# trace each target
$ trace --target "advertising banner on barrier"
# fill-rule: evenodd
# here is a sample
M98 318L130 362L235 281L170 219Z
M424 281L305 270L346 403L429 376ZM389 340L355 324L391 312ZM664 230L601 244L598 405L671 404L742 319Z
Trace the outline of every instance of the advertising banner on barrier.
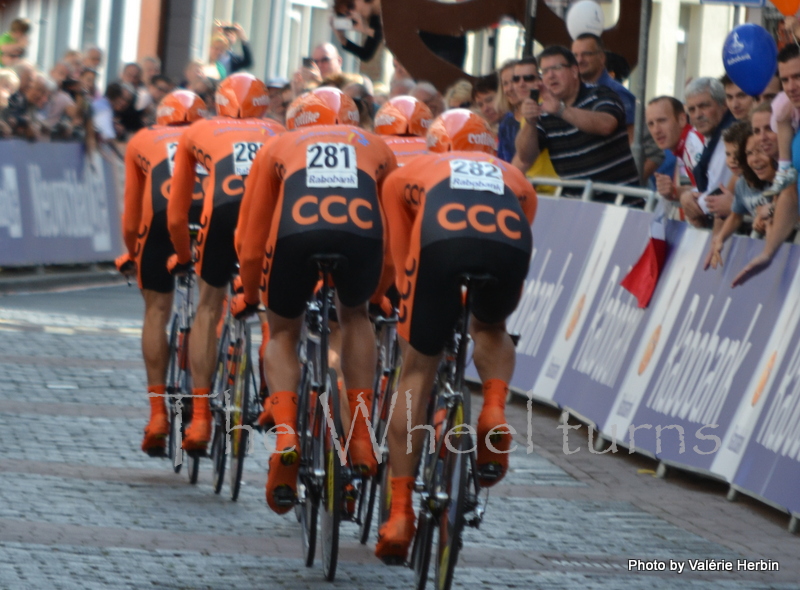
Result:
M599 291L603 277L629 211L621 207L605 207L601 214L601 218L593 240L577 286L569 296L568 312L562 317L555 338L531 391L531 397L549 401L553 400L559 383L574 349L587 317L587 310L592 306ZM560 238L561 243L569 239L570 235L565 235Z
M0 266L12 266L83 263L112 260L121 250L119 213L109 164L97 155L90 159L85 156L82 145L73 143L32 143L19 140L5 140L0 143L0 249Z
M586 320L581 331L576 334L573 352L566 365L554 395L554 399L560 407L566 408L595 424L603 425L617 396L620 382L631 361L635 343L640 339L645 310L639 308L636 298L621 286L620 282L640 257L643 244L647 243L650 233L651 215L638 211L628 211L620 230L618 239L611 249L609 261L605 269L600 273L600 287L595 297L584 309Z
M567 312L570 295L574 292L589 255L603 209L602 205L569 200L556 201L542 197L539 201L537 217L533 225L534 249L521 300L514 314L506 321L509 333L522 335L516 350L518 362L511 386L523 392L530 390L543 364L545 357L553 342L562 319Z
M778 260L757 278L734 290L730 286L733 276L752 258L761 251L763 243L738 237L724 252L725 266L720 270L703 270L704 248L697 265L692 269L688 290L678 310L677 319L669 332L663 333L665 354L661 355L627 428L617 430L617 437L629 445L656 455L660 458L700 470L709 471L751 376L756 370L764 346L771 334L789 286L782 278L788 249L781 253ZM628 371L638 370L635 362Z

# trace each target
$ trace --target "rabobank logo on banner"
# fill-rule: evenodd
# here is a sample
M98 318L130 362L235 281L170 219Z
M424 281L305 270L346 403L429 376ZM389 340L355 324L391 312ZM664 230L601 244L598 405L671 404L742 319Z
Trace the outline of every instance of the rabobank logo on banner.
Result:
M41 166L37 163L27 164L28 179L34 215L34 236L44 238L91 238L94 252L106 252L111 250L111 239L106 187L102 167L98 164L96 169L90 165L87 158L82 176L74 168L64 168L58 173L50 172L46 179L43 175Z

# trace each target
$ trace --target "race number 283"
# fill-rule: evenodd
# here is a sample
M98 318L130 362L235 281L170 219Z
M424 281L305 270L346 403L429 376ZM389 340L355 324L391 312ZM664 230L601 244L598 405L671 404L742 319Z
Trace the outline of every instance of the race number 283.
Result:
M464 159L455 159L450 161L450 189L488 191L500 195L504 194L505 187L501 169L495 164L489 162Z
M351 145L343 143L316 143L308 146L306 160L307 188L358 188L358 172L355 148Z

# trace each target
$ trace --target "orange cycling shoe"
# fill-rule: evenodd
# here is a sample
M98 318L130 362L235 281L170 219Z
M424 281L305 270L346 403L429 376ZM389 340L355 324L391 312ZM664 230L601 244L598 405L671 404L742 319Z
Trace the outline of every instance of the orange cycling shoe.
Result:
M352 426L353 432L349 447L349 453L353 470L363 476L374 476L377 472L377 459L366 420L371 414L373 394L372 390L356 389L348 389L346 393L353 422Z
M150 385L148 389L149 400L151 408L150 419L144 430L144 437L141 446L142 451L152 456L162 455L166 447L166 441L169 431L169 421L166 409L165 397L166 385Z
M191 423L185 432L182 447L185 451L205 451L211 438L212 420L208 396L210 390L207 388L197 388L193 390L193 409Z
M415 516L412 505L412 494L415 477L391 477L391 487L392 501L389 518L380 528L375 551L375 555L390 565L400 565L405 562L409 548L413 540L416 531L415 522Z
M268 398L264 399L262 411L258 417L257 424L263 428L268 429L274 427L275 424L272 413L272 401L270 397L266 397Z
M508 390L506 383L498 379L486 380L483 387L484 395L484 405L479 417L477 425L477 467L480 486L485 487L491 487L503 479L508 469L508 451L512 442L512 437L507 427L496 428L506 424L504 408ZM489 434L489 441L493 449L487 447L486 438Z
M271 395L272 415L276 426L284 426L277 433L276 450L269 459L269 469L266 487L266 499L269 506L276 513L283 514L291 510L296 500L297 478L299 467L299 439L294 430L296 426L297 400L296 394L291 391L279 391Z

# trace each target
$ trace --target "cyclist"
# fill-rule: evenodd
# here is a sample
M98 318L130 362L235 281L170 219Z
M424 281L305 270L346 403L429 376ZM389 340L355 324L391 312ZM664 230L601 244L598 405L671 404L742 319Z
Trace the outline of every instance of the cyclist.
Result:
M175 281L166 269L167 260L174 252L167 228L166 212L176 148L181 137L189 124L201 118L206 106L202 99L191 91L179 90L167 95L158 106L156 125L141 130L130 140L125 154L126 180L124 199L123 232L127 252L117 259L117 267L126 274L136 273L145 305L142 335L142 350L146 371L151 410L141 447L147 454L158 454L164 450L169 429L165 398L165 381L169 354L166 336L166 326L170 318ZM188 217L196 223L200 216L199 206L193 206Z
M250 74L236 73L226 78L220 85L216 94L217 117L194 123L186 132L177 148L171 200L168 209L168 227L176 253L170 260L170 269L174 274L184 271L192 261L190 238L186 221L190 205L194 171L198 165L208 173L199 234L197 240L197 273L199 277L199 298L189 343L190 365L193 383L193 407L191 423L184 435L183 449L205 451L211 435L211 415L208 397L216 358L216 331L226 293L226 287L234 272L237 260L234 244L234 234L246 178L258 150L285 130L282 125L272 120L262 118L269 105L268 91L263 83Z
M270 459L266 493L267 503L276 513L286 513L295 501L299 461L298 438L295 432L300 368L297 352L305 308L318 280L318 271L308 260L317 254L339 254L346 260L331 273L336 286L336 306L342 334L342 366L349 406L355 408L362 400L370 414L376 356L373 331L366 302L377 289L383 266L385 225L378 195L384 179L396 166L395 156L380 138L357 127L359 113L353 100L336 88L323 87L300 97L287 110L287 126L290 130L256 158L253 173L247 184L244 206L249 212L248 219L242 218L237 232L241 239L240 262L244 293L234 300L234 310L240 317L255 310L261 284L271 332L265 360L274 423L291 427L278 429L276 451ZM356 412L350 446L353 469L369 475L376 473L377 463L363 414Z
M428 400L443 350L460 314L461 296L459 277L462 273L490 273L496 280L476 288L470 327L474 343L474 362L483 384L484 404L477 424L478 474L482 486L492 486L506 474L511 436L505 425L504 408L515 359L514 344L505 329L505 321L519 301L532 250L531 226L538 202L535 191L519 170L494 157L496 141L486 121L466 109L452 109L435 120L428 133L428 147L434 153L421 156L390 175L383 187L383 201L390 228L390 246L397 274L396 285L400 292L398 333L406 342L398 390L400 394L389 425L388 442L392 473L390 519L381 527L375 554L383 558L405 558L416 528L411 496L415 471L422 449L422 428L413 432L411 455L406 453L407 411L404 392L411 391L411 412L415 424L423 424Z
M380 135L394 153L398 162L398 166L403 166L418 155L428 153L425 136L433 119L430 109L422 102L410 96L399 96L391 99L380 108L376 114L374 128L376 133Z

